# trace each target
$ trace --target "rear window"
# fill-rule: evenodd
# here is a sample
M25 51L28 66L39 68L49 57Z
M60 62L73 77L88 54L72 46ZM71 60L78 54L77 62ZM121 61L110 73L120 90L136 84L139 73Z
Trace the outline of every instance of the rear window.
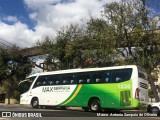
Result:
M146 80L147 80L147 75L145 74L145 70L139 67L138 68L138 77L143 79Z
M138 73L138 77L143 79L146 80L147 80L147 76L143 73L139 71Z

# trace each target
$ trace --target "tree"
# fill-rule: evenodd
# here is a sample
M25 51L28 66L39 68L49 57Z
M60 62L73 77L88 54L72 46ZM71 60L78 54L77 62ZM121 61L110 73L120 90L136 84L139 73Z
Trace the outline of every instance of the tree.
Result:
M41 47L44 51L48 53L48 58L46 60L46 64L51 68L48 70L65 69L79 67L80 63L76 61L81 61L81 51L75 47L77 45L76 41L77 42L83 34L82 31L83 30L76 25L71 25L65 29L63 27L59 32L58 30L56 39L50 39L47 37L42 41L38 42L38 44L37 45ZM47 47L47 51L46 49Z
M114 27L115 35L116 36L114 40L116 42L117 50L119 54L123 58L125 64L133 64L142 65L146 70L149 76L149 81L154 94L157 102L159 100L154 82L151 78L151 73L154 68L156 68L159 63L160 57L159 58L160 49L160 45L158 40L159 38L159 33L157 33L158 27L159 29L158 22L158 15L154 16L150 10L146 7L145 0L141 0L143 1L133 1L129 2L113 3L106 5L103 15L106 19L105 20Z
M10 98L13 97L18 97L14 95L18 93L18 84L20 81L21 80L25 78L27 74L29 74L31 71L31 69L30 69L32 65L28 59L22 55L20 48L14 46L8 49L1 48L0 55L1 55L0 62L0 66L1 81L3 89L5 90L6 96L8 99L8 104L10 104Z
M105 21L100 19L95 19L91 17L91 19L87 22L85 26L81 27L77 25L70 25L69 27L61 29L61 30L57 32L57 38L53 40L46 37L45 40L38 42L38 44L42 49L48 53L49 53L48 57L46 60L46 64L50 66L51 70L60 69L79 68L94 67L107 66L111 66L113 58L115 57L116 53L114 49L115 44L112 40L114 36L113 31L112 33L113 29L111 26L107 25Z
M112 25L107 24L105 20L91 17L89 21L88 20L85 34L86 33L83 41L88 41L84 44L88 43L86 48L84 49L89 50L89 52L85 57L90 59L95 63L94 67L111 66L116 55L115 46L116 43L113 40L115 36L114 35L114 30Z
M9 56L8 54L4 48L0 47L0 55L1 57L0 57L0 83L2 83L2 80L4 80L6 78L6 74L10 71L6 68L6 61L8 61L8 56ZM2 84L1 84L2 85Z

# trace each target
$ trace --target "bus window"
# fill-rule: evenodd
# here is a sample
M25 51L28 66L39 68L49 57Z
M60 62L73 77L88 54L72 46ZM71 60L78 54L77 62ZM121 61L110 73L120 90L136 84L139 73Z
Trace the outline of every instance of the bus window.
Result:
M103 79L104 83L109 83L110 81L110 72L108 71L102 71L101 75L102 74L103 75Z
M147 80L147 75L144 73L146 73L144 69L138 66L138 77L142 79Z
M110 73L107 69L107 71L99 71L93 72L93 77L94 83L106 83L110 82Z
M59 80L59 76L57 75L50 75L47 77L48 83L48 85L55 85L57 80Z
M138 77L143 79L146 80L147 80L147 76L143 73L144 72L138 71Z
M112 73L111 77L111 81L114 83L119 82L123 82L129 80L130 80L131 76L132 70L131 68L125 68L127 69L122 69L112 70L111 73Z
M69 84L69 81L67 80L63 80L63 84L66 85L64 84Z
M56 85L60 85L61 83L61 81L59 80L57 80L55 81Z
M92 83L91 79L87 79L87 83L90 84L88 83Z
M64 85L71 84L75 84L76 83L74 74L65 74L61 75L62 84Z
M91 73L88 72L84 73L77 73L76 77L76 81L77 80L79 84L84 84L89 83L87 84L91 83L90 74Z
M48 83L47 76L39 76L34 85L33 88L37 88L36 87L48 85Z
M94 83L103 83L103 73L99 71L100 72L93 72L93 79Z
M70 80L70 84L77 84L77 81L75 80Z

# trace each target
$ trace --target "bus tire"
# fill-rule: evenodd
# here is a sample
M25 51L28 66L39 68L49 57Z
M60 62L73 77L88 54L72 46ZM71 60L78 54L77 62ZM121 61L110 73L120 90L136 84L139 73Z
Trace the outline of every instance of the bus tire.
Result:
M38 98L33 98L31 102L31 104L33 108L39 108L39 102Z
M100 102L99 99L95 98L93 99L91 99L89 103L89 109L93 112L100 112L101 110Z
M157 107L152 107L151 109L151 113L156 114L160 113L159 112L159 108Z

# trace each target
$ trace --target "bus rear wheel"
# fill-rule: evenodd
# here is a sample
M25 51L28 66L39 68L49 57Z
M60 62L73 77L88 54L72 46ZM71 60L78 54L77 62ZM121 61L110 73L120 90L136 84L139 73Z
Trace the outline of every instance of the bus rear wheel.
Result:
M98 99L92 99L89 104L89 107L92 112L100 112L101 111L100 102Z
M31 104L33 108L39 108L39 103L38 98L33 98Z

